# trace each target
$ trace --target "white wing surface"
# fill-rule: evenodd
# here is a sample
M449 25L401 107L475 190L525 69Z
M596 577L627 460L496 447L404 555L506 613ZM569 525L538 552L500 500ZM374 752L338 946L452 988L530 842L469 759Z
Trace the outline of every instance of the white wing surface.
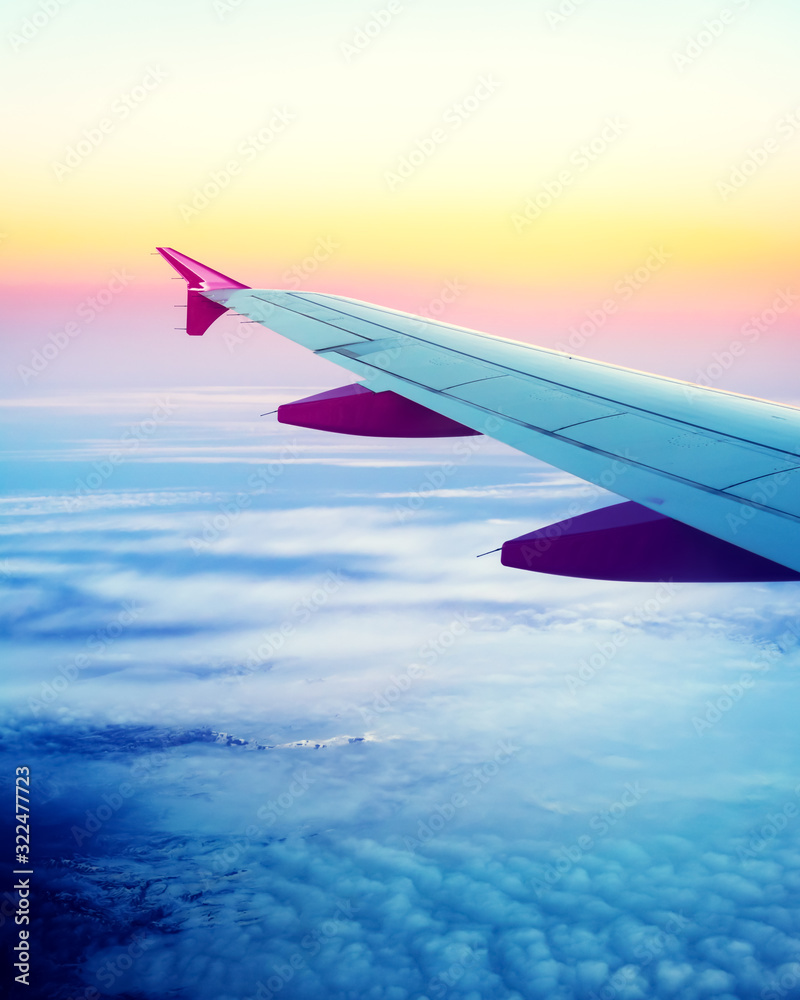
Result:
M352 299L327 294L233 287L195 288L206 299L257 322L349 370L375 393L391 392L672 519L793 570L800 571L800 409L573 356L433 321ZM172 251L161 251L169 261L171 254L190 266L197 263Z

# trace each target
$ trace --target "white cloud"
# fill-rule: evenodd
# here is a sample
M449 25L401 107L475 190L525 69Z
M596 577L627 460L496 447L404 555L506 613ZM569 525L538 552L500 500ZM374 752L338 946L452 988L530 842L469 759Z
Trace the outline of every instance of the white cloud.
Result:
M236 491L186 488L100 492L69 513L58 496L34 491L8 502L3 588L15 670L5 684L5 719L39 701L36 718L4 727L5 746L24 750L54 795L41 808L62 854L69 854L64 832L84 823L143 761L155 769L104 825L50 881L79 914L92 906L115 928L102 940L88 924L82 943L86 984L129 954L134 919L153 939L110 989L160 998L167 988L191 985L192 996L242 1000L285 969L293 970L276 997L510 999L759 996L778 977L799 973L797 781L786 753L796 735L794 676L799 653L786 630L796 618L797 600L790 586L660 586L562 579L512 572L477 554L544 521L564 503L540 489L571 490L569 483L536 470L528 487L511 467L498 480L518 494L493 504L489 458L461 506L432 503L407 521L398 520L392 500L341 504L273 494L233 516L198 555L190 545ZM128 601L138 608L136 619L71 677L70 666ZM248 745L223 745L198 731L228 732ZM327 457L344 466L356 453L344 450ZM712 720L698 734L694 718Z

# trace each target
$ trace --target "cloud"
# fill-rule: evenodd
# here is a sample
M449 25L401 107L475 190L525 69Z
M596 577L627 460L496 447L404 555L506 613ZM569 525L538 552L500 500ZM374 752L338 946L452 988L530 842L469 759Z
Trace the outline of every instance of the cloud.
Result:
M89 493L76 510L64 510L65 491L28 490L6 503L2 591L15 668L4 687L0 734L9 759L26 759L37 773L40 850L53 864L39 873L51 937L42 938L42 973L60 1000L87 988L156 998L181 989L196 997L375 998L532 998L755 997L800 977L797 913L800 801L787 749L796 735L797 600L790 586L690 586L621 584L552 578L503 570L495 557L473 557L563 511L571 484L534 467L527 487L517 468L485 455L451 489L469 496L433 499L407 520L397 518L395 496L375 497L373 472L334 468L370 451L329 454L333 466L315 466L239 508L236 488L212 489L204 475L179 471L162 491L136 471L124 489ZM362 502L339 487L359 475ZM499 508L491 482L514 486ZM57 969L77 969L69 984Z
M743 997L800 996L800 939L790 915L798 905L796 818L768 835L754 856L744 848L743 818L735 806L717 808L713 829L705 821L705 805L684 816L631 801L627 815L606 830L608 811L587 809L564 816L530 809L522 822L497 774L475 792L459 780L466 801L458 823L430 805L431 760L409 743L332 746L327 752L285 749L263 754L200 731L29 725L3 733L7 741L23 740L51 789L44 840L73 831L41 878L44 907L58 899L58 913L70 913L72 933L53 937L43 968L67 967L81 949L79 984L156 998L186 988L196 997L321 997L346 1000L353 996L522 998ZM379 792L404 785L390 809ZM57 762L45 755L55 739L61 755ZM778 815L773 801L761 816ZM50 915L56 931L65 917Z

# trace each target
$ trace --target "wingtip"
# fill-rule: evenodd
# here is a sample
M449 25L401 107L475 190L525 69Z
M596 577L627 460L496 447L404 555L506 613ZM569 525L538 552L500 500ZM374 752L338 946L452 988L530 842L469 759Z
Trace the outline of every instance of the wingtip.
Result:
M201 291L217 290L229 288L246 288L250 287L180 252L168 247L156 247L157 252L187 281L190 290Z
M187 321L186 332L191 336L201 336L215 320L226 311L226 306L205 297L203 293L208 291L230 289L245 289L250 287L215 270L188 256L168 247L156 247L157 252L170 264L187 283Z

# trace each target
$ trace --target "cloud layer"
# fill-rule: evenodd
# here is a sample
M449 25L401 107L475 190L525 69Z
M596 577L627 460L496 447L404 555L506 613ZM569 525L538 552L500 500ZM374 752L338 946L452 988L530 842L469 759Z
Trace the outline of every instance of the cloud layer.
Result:
M154 462L79 498L67 487L16 493L3 503L2 611L15 665L4 685L0 732L7 758L27 763L35 777L38 982L53 1000L107 996L393 1000L759 998L800 996L800 799L796 769L797 598L792 585L718 586L633 585L550 578L504 570L494 557L474 558L508 538L562 517L570 504L605 502L574 480L489 452L458 468L444 488L424 478L450 458L446 443L415 456L404 444L395 447L392 470L368 468L378 451L368 442L359 453L336 453L336 464L286 461L274 479L249 488L253 467L195 461L171 467L169 484L154 478ZM76 457L65 482L87 470Z

